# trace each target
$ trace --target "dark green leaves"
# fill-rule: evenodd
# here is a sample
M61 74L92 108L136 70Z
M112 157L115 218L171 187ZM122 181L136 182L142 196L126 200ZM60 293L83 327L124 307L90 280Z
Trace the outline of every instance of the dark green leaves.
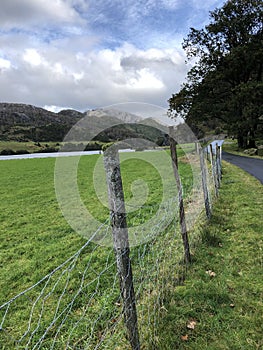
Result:
M197 126L205 122L211 125L223 127L243 140L244 147L250 144L249 139L256 137L260 130L258 126L262 115L263 88L262 83L263 41L262 32L263 6L260 0L228 0L223 7L210 13L211 22L204 28L199 30L192 28L183 43L188 59L195 58L195 63L187 76L187 81L178 93L172 95L169 101L171 115L182 115L190 125Z

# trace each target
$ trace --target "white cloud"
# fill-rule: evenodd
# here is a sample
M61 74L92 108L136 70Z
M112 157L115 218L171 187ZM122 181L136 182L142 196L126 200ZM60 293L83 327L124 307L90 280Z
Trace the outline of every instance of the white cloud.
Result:
M52 112L57 113L64 109L68 109L64 107L66 106L62 107L53 105L44 105L44 107L43 108L47 110Z
M30 49L26 49L24 55L23 53L23 57L24 61L28 63L32 66L38 66L42 64L44 64L47 62L41 56L36 49L34 49L28 48Z
M155 76L153 72L151 72L148 68L144 68L137 71L136 72L136 77L132 77L131 79L128 79L127 87L129 88L141 90L150 89L152 90L165 88L164 87L164 85L162 81Z
M10 69L11 67L11 62L8 60L0 57L0 70L6 69Z
M186 70L183 53L176 50L159 50L155 49L141 50L130 44L126 44L116 49L93 50L88 52L73 52L65 47L59 49L42 45L41 49L29 47L24 49L20 55L15 55L16 67L11 67L0 75L0 85L9 86L2 94L1 99L5 101L12 101L36 104L42 106L70 106L77 109L84 109L103 106L115 103L130 101L134 101L164 105L172 92L178 89L186 74Z
M27 28L33 25L40 25L52 22L53 23L71 23L80 21L79 15L73 7L68 3L62 0L11 0L1 0L0 22L1 28Z
M198 0L51 0L1 0L0 25L0 83L1 101L29 103L44 106L57 106L82 110L123 102L133 101L157 104L165 107L167 99L178 90L185 77L188 68L185 64L185 55L179 47L182 40L182 31L177 29L178 23L192 25L207 18L206 9L218 4L222 0L208 0L209 5ZM183 19L176 17L178 8L184 15ZM161 12L171 17L162 17ZM159 21L157 26L155 19Z

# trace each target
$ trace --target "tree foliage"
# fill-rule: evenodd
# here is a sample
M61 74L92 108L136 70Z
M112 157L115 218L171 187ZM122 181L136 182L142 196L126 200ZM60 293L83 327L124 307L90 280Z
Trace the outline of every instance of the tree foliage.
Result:
M262 132L262 119L263 111L262 107L263 91L262 74L263 52L262 38L263 20L263 5L261 0L228 0L222 7L210 13L210 23L201 30L192 28L183 43L183 47L189 60L195 58L195 63L188 73L186 82L178 93L172 95L169 101L169 111L172 116L183 116L190 125L195 127L201 123L205 123L223 126L232 134L238 137L240 147L255 146L255 135Z

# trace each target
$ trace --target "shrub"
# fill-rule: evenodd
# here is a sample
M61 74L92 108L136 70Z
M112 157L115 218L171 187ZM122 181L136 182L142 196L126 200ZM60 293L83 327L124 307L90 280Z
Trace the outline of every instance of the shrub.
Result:
M3 155L14 155L17 153L11 149L5 149L1 151L0 154Z
M22 150L18 150L15 152L17 155L22 154L27 154L31 153L27 150L21 149Z

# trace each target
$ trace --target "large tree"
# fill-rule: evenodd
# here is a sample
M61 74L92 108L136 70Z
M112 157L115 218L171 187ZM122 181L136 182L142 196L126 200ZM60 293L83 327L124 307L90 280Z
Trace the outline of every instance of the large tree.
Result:
M263 94L262 71L263 57L263 5L261 0L228 0L222 7L210 13L210 23L201 30L191 28L187 38L183 41L183 46L189 60L194 59L194 64L188 73L186 82L178 93L172 95L169 101L169 107L170 115L174 117L181 116L194 128L203 123L222 126L238 138L239 147L255 147L255 135L262 133L262 122L263 110L262 106Z

